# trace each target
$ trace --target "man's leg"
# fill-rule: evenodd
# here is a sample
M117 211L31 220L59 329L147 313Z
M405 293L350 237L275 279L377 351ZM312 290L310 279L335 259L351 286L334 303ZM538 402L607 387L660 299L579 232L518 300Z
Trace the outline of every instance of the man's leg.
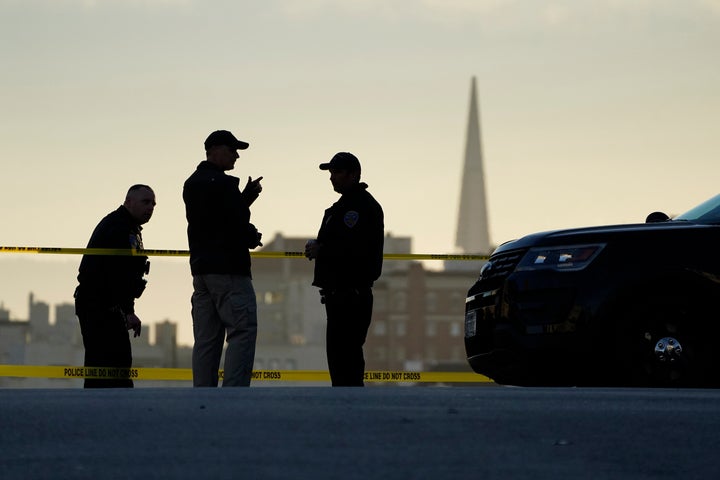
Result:
M212 299L221 331L227 334L227 347L225 353L224 373L223 386L249 386L251 378L254 361L257 331L257 310L255 293L250 277L235 275L227 275L214 274L203 276L207 287L212 293Z
M194 275L193 280L194 291L191 299L194 341L192 356L193 387L218 387L218 374L224 338L224 330L216 311L213 299L213 292L207 282L209 275Z
M326 297L327 326L326 339L326 347L328 366L333 386L363 386L365 365L363 348L371 320L373 300L371 289L361 289L347 292L342 292Z
M228 277L228 294L218 306L221 318L227 332L227 347L225 353L223 387L250 386L255 354L257 333L257 308L255 292L250 277L234 275Z
M85 357L84 366L90 367L130 369L132 365L131 345L124 317L119 310L97 309L89 309L76 306L76 312L80 323L85 351ZM133 381L128 378L105 379L87 378L84 382L84 388L133 388Z

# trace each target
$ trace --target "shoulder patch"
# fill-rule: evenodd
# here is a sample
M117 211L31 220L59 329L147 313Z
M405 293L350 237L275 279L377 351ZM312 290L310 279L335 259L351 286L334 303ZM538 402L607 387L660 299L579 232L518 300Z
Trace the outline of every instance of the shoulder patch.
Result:
M356 225L359 219L359 213L356 211L349 211L345 213L344 218L344 222L347 227L352 228Z

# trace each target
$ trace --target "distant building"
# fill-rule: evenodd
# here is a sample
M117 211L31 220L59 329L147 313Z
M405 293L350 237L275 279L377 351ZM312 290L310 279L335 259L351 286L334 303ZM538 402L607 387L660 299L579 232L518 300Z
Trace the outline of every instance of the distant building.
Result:
M28 333L28 322L18 322L10 320L10 311L6 309L0 303L0 364L23 364L24 362ZM24 379L8 378L0 377L0 386L16 387Z
M78 366L84 364L84 349L78 321L73 303L64 303L55 306L55 322L50 324L50 307L47 303L35 300L34 293L29 293L29 320L11 320L9 311L0 306L0 364L19 365ZM157 340L155 344L149 344L149 331L144 331L142 336L133 339L133 367L190 368L190 349L178 349L176 342L177 325L167 320L155 326ZM13 387L35 387L50 388L55 387L82 386L82 380L74 379L60 379L0 377L0 386ZM145 381L144 386L151 386Z
M491 249L487 203L486 188L484 174L483 155L477 94L476 80L474 76L471 81L470 101L466 137L465 155L462 174L456 238L456 247L460 248L463 253L472 254L489 254Z
M467 270L449 271L426 270L421 263L412 262L406 272L395 271L384 274L376 285L374 314L365 349L367 368L373 370L405 370L414 371L427 370L438 364L456 364L458 369L468 369L465 359L463 334L464 322L464 299L469 287L477 277L477 273L471 273Z

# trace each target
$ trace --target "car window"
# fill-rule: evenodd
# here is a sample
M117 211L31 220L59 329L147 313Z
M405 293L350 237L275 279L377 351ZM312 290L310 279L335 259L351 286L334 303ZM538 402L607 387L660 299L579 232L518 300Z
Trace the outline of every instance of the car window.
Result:
M716 196L706 201L683 214L676 217L674 220L689 221L701 223L720 223L720 195L716 195Z

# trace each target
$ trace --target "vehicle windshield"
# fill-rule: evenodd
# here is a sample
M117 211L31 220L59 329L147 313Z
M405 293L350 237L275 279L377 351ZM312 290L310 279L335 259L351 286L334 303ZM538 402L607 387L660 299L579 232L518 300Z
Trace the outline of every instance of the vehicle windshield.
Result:
M720 194L719 194L695 207L685 213L674 218L673 220L687 221L701 223L720 224Z

